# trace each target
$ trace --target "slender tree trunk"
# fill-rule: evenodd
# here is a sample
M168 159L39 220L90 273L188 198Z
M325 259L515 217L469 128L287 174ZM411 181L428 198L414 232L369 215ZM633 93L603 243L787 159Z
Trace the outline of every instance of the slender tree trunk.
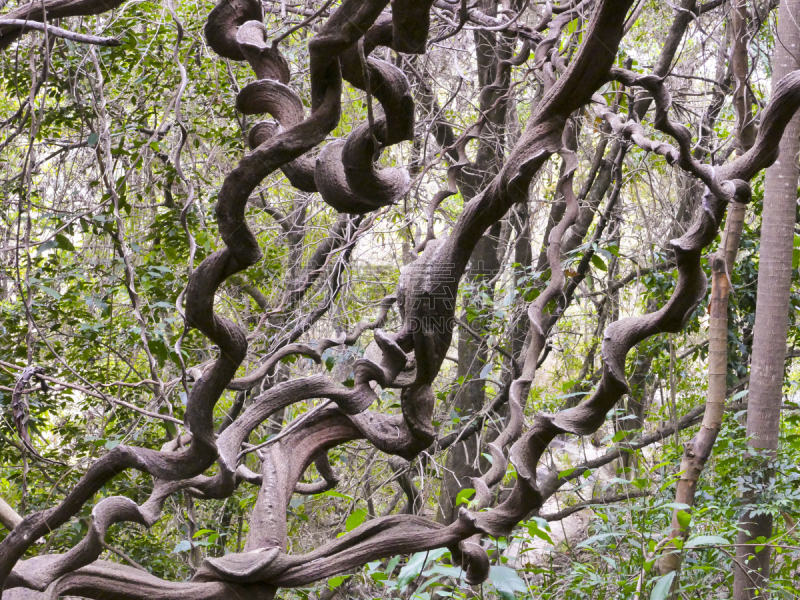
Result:
M780 407L784 375L793 243L793 232L796 214L798 174L797 155L800 150L800 116L796 114L786 129L781 140L779 159L766 171L762 219L756 311L746 434L755 449L772 453L777 449L780 423ZM780 4L772 74L773 90L780 79L799 67L797 56L800 46L800 0L784 0ZM763 588L768 582L770 566L770 547L766 546L759 552L755 552L755 545L737 546L737 561L734 571L734 599L741 600L764 597ZM739 544L748 544L760 536L771 537L773 519L768 515L745 512L740 519ZM755 479L764 479L768 474L765 467ZM750 495L749 502L757 502L757 496Z
M748 47L750 36L748 28L747 0L735 0L731 14L731 30L733 45L731 56L733 75L733 101L736 118L736 137L737 147L741 154L753 146L756 135L756 126L751 112L752 96L748 84L749 72Z
M682 511L690 512L694 502L697 485L705 464L710 456L722 423L726 393L727 359L727 310L730 287L724 257L724 247L712 257L712 291L710 307L708 374L708 389L705 410L700 430L685 446L680 468L681 475L677 485L675 501L688 507L684 509L674 509L669 534L671 540L684 539L689 530L681 524L679 516ZM658 561L658 570L662 575L677 570L680 565L681 556L678 547L671 542L664 546L664 552Z

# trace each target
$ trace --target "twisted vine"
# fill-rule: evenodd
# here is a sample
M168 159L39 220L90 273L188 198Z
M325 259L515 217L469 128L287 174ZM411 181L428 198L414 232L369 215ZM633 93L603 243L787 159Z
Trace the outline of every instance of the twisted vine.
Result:
M728 202L749 200L749 179L776 159L775 143L800 103L800 72L788 76L777 86L752 149L733 163L713 169L691 156L689 130L669 120L670 99L661 79L612 68L631 1L598 1L582 47L569 65L543 46L536 63L549 56L553 71L548 90L534 112L522 138L493 182L465 207L448 239L429 241L418 261L403 271L397 302L404 324L397 334L376 331L371 355L355 363L355 385L349 389L319 375L285 382L265 391L216 439L213 430L213 406L231 385L248 349L244 330L213 311L214 293L225 280L260 260L261 250L243 215L248 199L264 178L280 167L298 188L319 191L325 201L340 212L360 214L393 203L409 186L403 170L375 168L374 157L388 146L411 138L413 113L405 77L393 66L368 56L377 44L403 52L423 52L428 33L430 2L394 0L391 17L381 14L388 0L344 1L311 41L311 111L308 117L291 87L288 66L275 44L269 45L259 1L223 0L211 13L205 34L216 53L233 60L247 60L259 78L239 93L236 106L249 115L268 113L275 119L257 124L249 134L251 150L226 177L219 194L217 218L225 248L205 259L191 275L186 292L185 319L219 347L219 356L195 383L187 403L185 448L166 447L159 451L119 446L100 459L58 506L27 517L0 545L0 585L45 590L50 598L65 594L133 599L172 598L180 594L212 599L241 595L267 600L279 586L300 586L379 558L447 546L473 583L486 579L489 560L479 543L481 534L506 535L544 500L535 469L548 444L559 433L590 434L601 425L609 409L629 390L624 371L626 355L634 345L657 333L680 331L706 291L706 279L699 262L703 249L713 241ZM528 309L532 325L521 374L509 386L510 417L500 437L489 447L495 462L487 475L473 480L481 509L491 505L490 488L503 479L509 459L517 471L517 482L505 502L483 513L461 509L457 520L447 527L411 514L377 518L305 555L286 555L286 507L293 492L309 493L335 485L336 476L326 458L328 448L363 437L380 450L411 460L432 443L433 385L451 338L417 325L425 320L453 318L457 287L473 249L485 230L526 194L532 178L555 152L566 165L560 183L568 209L551 233L547 258L553 275L547 288ZM677 147L649 141L638 124L624 123L607 111L602 114L617 134L678 164L708 186L701 210L688 233L672 242L680 279L671 298L659 311L615 322L604 332L602 377L594 394L582 404L554 415L539 414L524 435L522 409L545 343L544 306L564 289L566 278L560 266L561 240L579 213L572 182L577 161L567 142L569 119L609 78L649 91L656 103L656 128L675 139ZM206 560L191 583L170 583L127 567L97 560L107 528L121 520L150 525L158 519L167 496L184 488L197 497L226 498L243 480L261 487L244 552ZM16 563L33 541L70 519L110 478L131 467L154 476L155 489L143 506L118 496L97 503L88 535L68 553ZM261 452L261 474L254 474L239 464L246 437L271 414L290 404L315 397L331 400ZM342 77L379 100L382 112L356 128L346 141L328 143L313 164L305 154L323 141L339 122ZM367 410L377 398L372 383L401 389L402 414L393 416ZM320 349L343 342L325 339L316 346L288 345L263 364L256 376L267 374L280 357L296 352L319 358ZM298 481L313 461L323 481L304 485ZM213 476L201 475L216 459L220 470ZM0 31L2 36L17 36L21 30Z

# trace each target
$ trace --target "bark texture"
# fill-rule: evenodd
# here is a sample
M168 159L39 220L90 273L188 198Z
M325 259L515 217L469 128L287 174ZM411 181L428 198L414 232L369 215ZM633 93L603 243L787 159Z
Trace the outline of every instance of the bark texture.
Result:
M780 409L784 377L791 274L793 238L797 207L798 166L797 157L800 147L800 118L796 115L788 125L780 141L780 157L768 170L765 177L755 323L746 432L754 448L770 455L777 449L780 426ZM778 24L773 62L773 86L782 77L798 68L800 51L800 3L796 0L782 0L779 7ZM739 600L762 597L769 577L771 549L767 546L757 553L754 544L737 547L737 562L734 571L734 599ZM759 537L770 538L772 531L772 518L769 514L746 511L739 521L738 544L747 544ZM752 490L744 495L751 503L758 504L758 490ZM757 480L764 481L770 472L766 467L754 476Z

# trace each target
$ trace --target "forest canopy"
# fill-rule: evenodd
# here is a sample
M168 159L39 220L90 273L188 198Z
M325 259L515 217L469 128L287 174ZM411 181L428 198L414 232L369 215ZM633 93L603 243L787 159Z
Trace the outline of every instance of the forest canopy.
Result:
M0 596L5 600L70 597L113 600L550 598L554 599L800 598L800 206L800 0L211 0L0 0Z

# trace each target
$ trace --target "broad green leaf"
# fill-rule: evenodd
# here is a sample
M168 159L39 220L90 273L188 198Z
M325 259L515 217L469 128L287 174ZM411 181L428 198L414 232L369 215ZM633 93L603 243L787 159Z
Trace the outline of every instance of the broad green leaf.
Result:
M542 528L538 522L532 519L528 524L528 532L531 537L538 537L552 545L554 545L554 543L546 530Z
M617 533L606 533L592 536L577 545L576 548L580 548L587 547L593 544L593 543L611 538L615 538L621 535Z
M726 539L719 536L707 535L703 535L692 538L685 543L684 548L685 549L695 548L701 546L707 546L726 545L729 543Z
M730 401L732 402L736 401L745 396L749 394L749 390L743 390L731 396Z
M56 300L60 300L61 296L59 292L52 288L42 284L37 284L37 288L38 287L44 292L52 297Z
M401 570L398 576L398 587L403 588L421 574L427 564L439 558L443 555L448 552L445 548L441 548L427 552L419 552L412 555L408 562Z
M334 589L341 585L344 581L345 580L345 576L338 576L328 580L328 584L330 588Z
M615 443L620 441L624 439L628 434L628 432L624 430L618 430L613 436L611 440L611 441Z
M438 582L442 577L442 575L437 575L437 576L427 580L418 587L414 594L417 595L428 587Z
M570 475L577 470L575 469L577 468L571 468L561 471L560 471L558 475L559 479L568 477Z
M458 492L456 499L456 506L463 504L467 504L472 497L476 493L475 489L469 488L465 488Z
M677 519L680 525L684 529L688 527L691 522L692 517L690 513L689 513L684 510L680 510L677 514Z
M491 566L489 574L489 580L504 600L513 600L515 596L515 592L527 592L528 588L524 581L519 577L514 569L506 566Z
M597 254L593 254L591 258L591 263L598 269L602 271L607 271L607 267L605 262Z
M351 531L361 525L366 520L367 514L366 510L362 509L358 509L349 515L346 521L345 527L346 531Z
M317 495L323 497L331 497L338 498L346 500L351 501L353 500L352 496L347 495L333 490L329 490Z
M663 461L653 466L650 470L651 473L660 468L667 465L671 464L671 461Z
M209 529L202 529L198 531L193 535L193 538L196 538L201 537L207 534L214 533L214 531Z
M59 233L55 235L56 248L57 247L64 250L74 251L75 247L69 238L64 235Z
M191 550L192 546L191 542L188 540L182 540L176 544L172 551L172 554L177 554Z
M395 569L397 565L401 559L401 557L397 556L391 559L387 564L385 571L387 574L391 574Z
M665 504L661 505L661 508L667 508L675 510L685 510L691 508L688 504L676 502L665 503Z
M440 565L436 565L429 569L423 572L423 576L428 577L435 575L442 575L456 579L464 579L465 573L463 569L459 567L446 566Z
M665 600L668 596L670 592L671 586L677 572L673 571L659 578L654 586L650 596L650 600Z
M577 396L582 396L586 395L586 392L572 392L574 393L569 393L556 396L555 399L564 399Z

